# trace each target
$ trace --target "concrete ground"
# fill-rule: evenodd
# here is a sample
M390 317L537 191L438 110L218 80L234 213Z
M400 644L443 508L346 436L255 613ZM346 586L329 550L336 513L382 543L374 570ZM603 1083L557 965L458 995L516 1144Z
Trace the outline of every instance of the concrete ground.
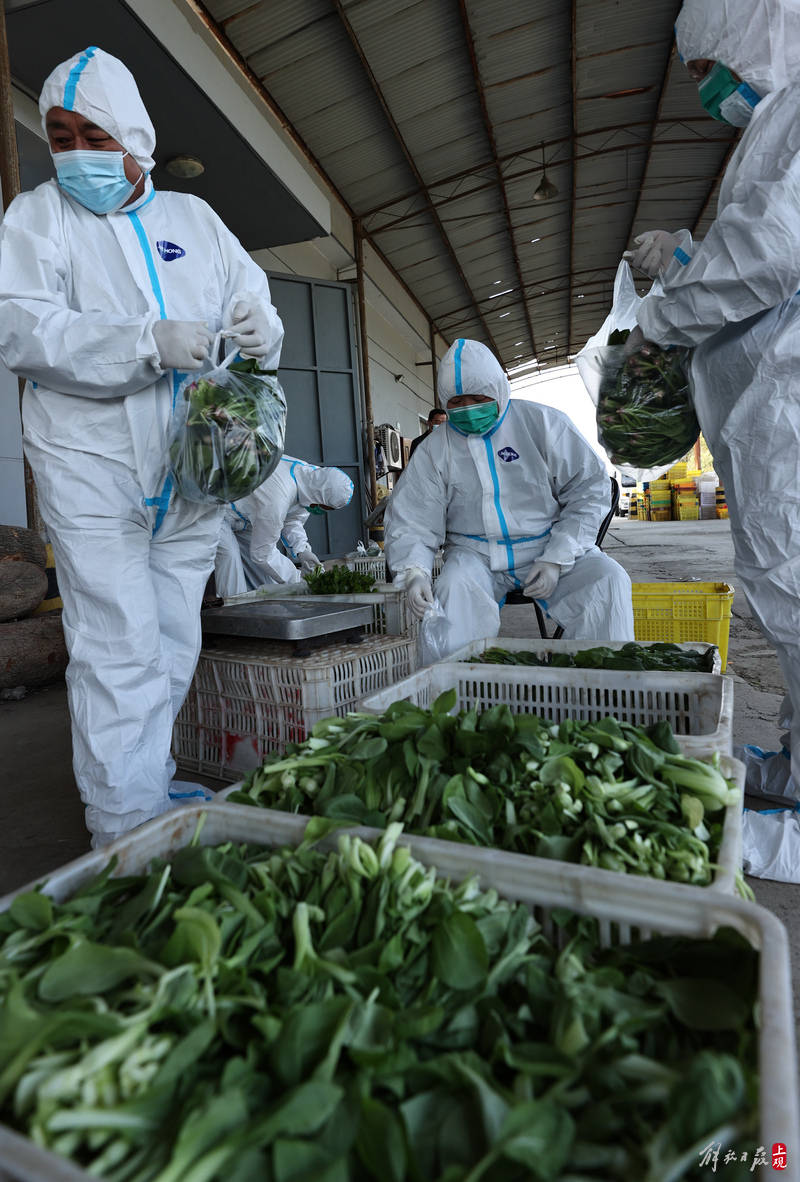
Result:
M80 803L71 770L71 747L65 690L62 684L31 694L18 702L0 702L0 742L4 771L0 793L0 894L35 878L89 850ZM782 675L772 648L759 631L735 579L729 525L727 521L651 523L616 519L605 540L604 550L619 561L635 581L688 580L727 582L735 587L727 671L735 680L734 744L755 743L768 750L778 746L777 714L784 691ZM780 917L789 931L795 980L800 982L800 886L749 879L759 902ZM525 607L503 608L501 633L508 636L538 636L533 609ZM222 786L219 781L194 775L212 788Z

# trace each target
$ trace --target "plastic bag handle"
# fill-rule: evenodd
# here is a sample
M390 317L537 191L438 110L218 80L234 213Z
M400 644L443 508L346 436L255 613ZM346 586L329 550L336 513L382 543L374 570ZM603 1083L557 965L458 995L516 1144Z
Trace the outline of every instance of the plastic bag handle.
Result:
M213 368L218 369L227 368L235 359L237 355L237 350L233 350L220 362L216 362L223 334L221 329L215 335L211 351L210 356L215 359Z

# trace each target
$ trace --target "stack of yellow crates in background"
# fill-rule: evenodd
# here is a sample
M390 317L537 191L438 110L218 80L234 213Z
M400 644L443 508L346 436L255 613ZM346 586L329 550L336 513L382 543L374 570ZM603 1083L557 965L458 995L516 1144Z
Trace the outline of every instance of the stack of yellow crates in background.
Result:
M665 478L649 481L650 521L668 521L672 519L670 481Z
M672 498L673 516L676 520L698 520L700 516L699 500L696 479L701 474L699 470L689 470L687 463L675 464L669 474Z
M716 490L716 515L717 519L728 519L728 510L724 488L720 483Z

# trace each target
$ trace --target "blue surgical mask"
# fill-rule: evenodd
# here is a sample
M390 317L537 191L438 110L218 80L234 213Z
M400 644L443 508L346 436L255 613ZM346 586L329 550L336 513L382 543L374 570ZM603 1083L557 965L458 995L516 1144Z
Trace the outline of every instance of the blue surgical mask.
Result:
M133 193L135 186L126 176L124 170L124 157L128 153L78 149L53 154L59 187L94 214L106 214L120 209Z
M325 511L321 506L314 504L306 507L309 513L315 515L324 515Z
M448 421L459 430L465 433L482 435L489 431L497 420L499 413L499 404L494 401L463 407L448 410Z
M702 105L713 118L737 127L745 127L750 122L754 108L762 98L746 82L737 82L728 68L718 61L698 84L699 93Z

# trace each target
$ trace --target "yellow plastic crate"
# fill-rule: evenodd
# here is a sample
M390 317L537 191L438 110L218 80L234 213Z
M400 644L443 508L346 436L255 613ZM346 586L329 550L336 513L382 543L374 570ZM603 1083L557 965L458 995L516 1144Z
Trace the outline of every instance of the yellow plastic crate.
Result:
M635 640L640 641L661 641L681 643L691 641L702 641L716 645L719 649L722 671L726 668L731 613L734 590L727 583L697 582L662 582L640 583L633 582L632 588Z

